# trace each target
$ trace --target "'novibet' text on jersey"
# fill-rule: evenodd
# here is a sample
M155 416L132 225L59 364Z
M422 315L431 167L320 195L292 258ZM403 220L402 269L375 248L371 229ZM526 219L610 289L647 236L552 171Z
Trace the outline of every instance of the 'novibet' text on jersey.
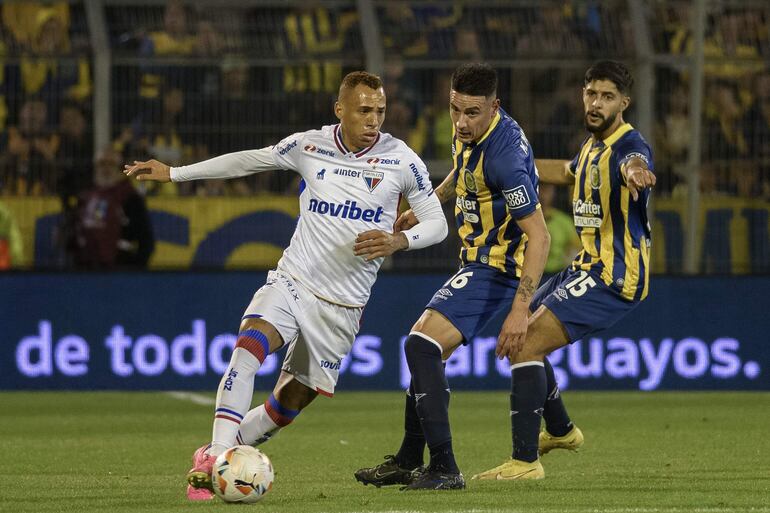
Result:
M372 209L362 209L358 207L356 201L346 200L344 204L340 204L332 202L328 202L311 198L309 202L308 210L315 213L354 220L360 219L364 221L372 221L379 224L383 211L383 207L379 206L376 210Z

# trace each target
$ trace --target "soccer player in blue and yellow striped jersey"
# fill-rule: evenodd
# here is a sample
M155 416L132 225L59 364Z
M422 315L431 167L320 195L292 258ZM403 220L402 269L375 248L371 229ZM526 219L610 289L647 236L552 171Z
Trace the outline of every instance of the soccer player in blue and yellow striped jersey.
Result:
M452 76L449 104L454 133L452 142L453 170L435 191L442 203L455 198L455 218L463 245L460 253L461 269L437 291L414 326L405 344L405 352L412 378L406 400L404 441L398 453L378 466L358 470L355 475L360 482L377 485L406 484L408 489L455 489L464 487L464 481L454 457L448 417L449 386L441 363L458 347L469 342L499 312L508 312L500 333L500 339L523 339L527 330L530 304L544 268L550 240L538 199L538 178L531 147L521 127L501 109L497 93L497 75L493 68L485 64L467 64L459 67ZM408 211L399 218L396 229L409 228L417 219ZM410 471L421 466L426 443L431 454L427 471L416 475Z
M571 265L539 288L532 302L533 312L525 340L498 340L496 355L509 357L513 365L513 392L511 402L513 445L512 459L497 467L473 477L483 479L541 479L545 474L538 455L542 406L547 394L544 358L554 350L612 325L638 305L648 294L649 278L650 229L647 216L649 189L655 182L651 149L640 133L623 120L623 113L630 104L630 90L634 79L624 64L613 61L601 61L592 66L585 75L583 93L585 127L590 134L572 161L537 161L543 182L574 184L573 205L574 224L582 243L582 249ZM547 425L545 436L552 444L570 436L549 433Z

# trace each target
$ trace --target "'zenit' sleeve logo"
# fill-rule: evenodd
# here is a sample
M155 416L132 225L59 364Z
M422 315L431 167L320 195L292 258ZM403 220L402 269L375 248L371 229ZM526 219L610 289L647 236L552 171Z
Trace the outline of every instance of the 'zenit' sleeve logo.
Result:
M522 208L527 206L532 202L524 185L520 185L512 189L506 190L502 190L506 200L506 204L509 210L513 210Z

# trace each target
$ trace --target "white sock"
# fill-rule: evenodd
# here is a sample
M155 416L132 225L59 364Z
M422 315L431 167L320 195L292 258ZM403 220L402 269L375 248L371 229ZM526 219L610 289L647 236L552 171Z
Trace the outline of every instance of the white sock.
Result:
M212 455L217 456L236 444L236 438L241 423L251 404L254 386L254 377L261 364L259 360L253 353L242 347L235 347L229 365L219 385L216 400L216 405L211 447L207 452Z
M255 446L265 442L274 436L281 428L270 418L263 403L257 407L249 411L241 422L237 440L239 444Z

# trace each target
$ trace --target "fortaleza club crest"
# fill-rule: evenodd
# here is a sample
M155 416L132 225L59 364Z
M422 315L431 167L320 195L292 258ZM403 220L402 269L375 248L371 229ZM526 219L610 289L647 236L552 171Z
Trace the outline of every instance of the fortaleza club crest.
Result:
M373 192L376 187L380 184L384 177L384 172L373 170L364 170L362 173L362 177L366 184L370 192Z

